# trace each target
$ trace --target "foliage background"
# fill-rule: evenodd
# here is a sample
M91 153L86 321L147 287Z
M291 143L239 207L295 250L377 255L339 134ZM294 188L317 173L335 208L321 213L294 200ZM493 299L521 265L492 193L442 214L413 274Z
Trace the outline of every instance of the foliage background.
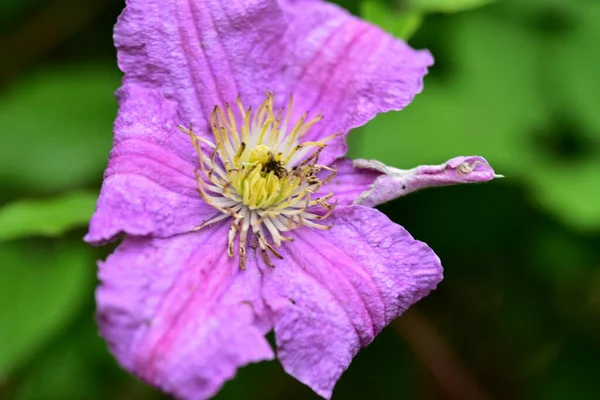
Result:
M600 164L600 48L600 3L594 0L364 0L339 3L415 45L431 49L437 59L423 93L404 111L380 116L351 135L351 156L378 159L401 168L440 163L456 155L484 155L506 179L486 184L427 190L382 206L381 210L434 248L444 263L446 277L440 288L385 330L368 349L362 351L339 383L333 399L446 399L600 399ZM111 41L112 26L123 5L122 0L0 0L0 312L0 399L36 400L103 399L151 400L164 398L120 370L97 335L94 319L95 260L104 258L111 248L94 249L81 242L96 197L112 140L111 126L117 109L113 95L120 78ZM217 399L315 399L311 391L284 374L276 362L249 366L223 388Z

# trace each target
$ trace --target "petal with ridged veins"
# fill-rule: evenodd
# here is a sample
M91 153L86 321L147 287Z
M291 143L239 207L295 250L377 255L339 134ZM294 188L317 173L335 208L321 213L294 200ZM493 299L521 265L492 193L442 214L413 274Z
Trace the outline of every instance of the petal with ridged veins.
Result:
M105 262L100 263L99 277L101 282L96 294L98 318L101 332L119 363L145 381L181 399L196 400L209 398L217 392L224 382L234 376L238 368L247 364L273 358L273 352L263 335L270 329L269 318L260 296L260 277L257 270L239 271L238 261L228 258L226 251L227 224L223 224L196 232L164 239L140 238L127 238Z
M361 206L340 206L328 221L334 224L329 232L301 228L294 231L295 242L286 244L281 252L284 257L273 269L264 272L263 297L271 309L278 350L278 356L287 372L310 387L322 397L329 398L336 382L361 347L366 346L391 321L435 288L442 278L442 269L439 259L427 245L412 238L409 233L377 210Z

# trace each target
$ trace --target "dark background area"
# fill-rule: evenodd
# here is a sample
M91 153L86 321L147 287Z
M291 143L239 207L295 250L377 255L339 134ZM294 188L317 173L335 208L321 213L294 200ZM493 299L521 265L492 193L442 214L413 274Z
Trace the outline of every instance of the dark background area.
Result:
M425 190L379 208L435 250L445 266L445 279L436 291L384 330L371 346L361 352L336 387L333 399L600 399L600 87L600 2L589 0L432 0L386 1L340 1L347 8L420 48L430 48L436 60L421 95L404 111L382 115L350 135L351 156L377 159L400 168L441 163L456 155L482 155L506 178L484 184ZM94 249L81 241L93 209L111 144L116 105L113 95L120 81L112 41L112 27L124 4L118 0L0 0L0 289L0 399L34 400L101 399L145 400L165 398L120 370L98 337L94 317L95 260L104 258L113 247ZM276 361L247 366L218 394L217 399L317 399L311 391L285 374Z

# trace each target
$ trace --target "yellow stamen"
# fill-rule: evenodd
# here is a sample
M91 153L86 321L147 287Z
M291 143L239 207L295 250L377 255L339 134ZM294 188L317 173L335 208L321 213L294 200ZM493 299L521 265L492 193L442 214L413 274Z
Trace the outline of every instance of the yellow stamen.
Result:
M216 106L211 115L214 142L194 134L191 128L178 127L190 138L199 158L200 167L196 172L198 191L203 200L218 210L219 214L193 229L195 231L228 218L232 219L229 230L227 252L231 258L235 255L235 238L239 235L238 249L240 268L246 269L248 232L252 229L266 265L273 267L269 254L280 259L284 256L275 249L284 242L292 241L294 237L287 237L280 234L303 226L316 229L327 229L331 227L314 222L323 220L330 216L336 206L328 203L333 193L312 199L313 194L332 179L337 170L318 164L319 154L336 134L317 142L298 142L312 126L323 118L319 115L309 120L307 112L289 129L293 102L291 97L286 110L282 109L275 115L273 110L274 96L268 92L266 98L254 114L251 108L245 109L239 96L236 100L237 110L232 109L227 103L224 110ZM319 215L307 210L314 207L324 208L325 212ZM320 179L316 174L327 169L331 174ZM203 153L201 143L209 149L209 154Z

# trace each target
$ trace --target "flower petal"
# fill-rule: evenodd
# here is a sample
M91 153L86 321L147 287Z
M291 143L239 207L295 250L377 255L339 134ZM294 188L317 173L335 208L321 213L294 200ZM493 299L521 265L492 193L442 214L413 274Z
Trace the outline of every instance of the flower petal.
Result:
M409 233L377 210L359 206L343 206L337 208L331 218L333 226L329 232L305 228L297 228L294 242L281 249L284 260L273 269L264 272L263 297L271 309L278 348L278 356L287 372L309 386L322 397L329 398L336 382L360 348L365 346L393 319L430 292L442 280L442 270L439 259L427 245L413 239Z
M290 56L287 72L289 91L294 94L296 101L295 109L301 113L307 110L324 114L324 119L313 127L306 135L307 140L315 140L337 133L346 134L350 129L363 125L378 113L404 108L423 87L423 78L433 61L429 51L416 51L402 41L384 32L379 28L351 15L336 5L319 1L296 1L286 0L281 2L283 10L289 20L287 38ZM346 153L345 138L341 136L331 143L322 154L322 159L328 163Z
M351 205L363 193L368 190L382 173L374 170L354 167L351 160L347 158L340 158L334 162L332 166L336 168L337 172L334 178L327 184L319 188L312 197L321 197L330 193L334 195L328 203L342 205ZM324 169L320 174L320 179L325 179L331 172Z
M384 175L379 176L369 190L361 194L354 203L373 207L415 191L429 187L454 185L455 184L484 182L503 177L502 175L497 175L489 164L482 156L459 156L439 165L424 165L408 170L402 170L388 166L376 160L368 160L358 159L354 161L354 167L380 172Z
M126 8L121 15L115 28L114 38L118 53L119 66L125 74L124 83L137 83L145 87L158 88L169 98L177 101L182 125L194 123L199 133L208 132L206 124L215 105L223 105L227 102L233 102L239 93L247 104L260 104L268 88L276 92L281 90L273 76L277 76L283 68L285 47L283 41L286 26L283 16L276 0L255 0L233 1L209 0L128 0Z
M166 239L127 238L105 262L101 263L99 276L101 284L96 293L100 329L111 350L122 366L131 371L147 382L181 399L205 399L215 394L224 382L234 376L237 368L249 363L273 358L273 352L263 335L271 328L256 318L265 316L260 293L260 277L257 270L238 271L238 262L226 257L227 225Z
M203 202L198 193L194 173L194 150L188 137L175 127L176 116L175 103L165 99L159 91L140 87L136 85L126 85L118 91L120 109L115 125L115 138L96 211L90 222L90 229L84 240L93 243L102 243L110 240L122 232L141 236L151 234L162 236L186 232L211 217L216 211Z

